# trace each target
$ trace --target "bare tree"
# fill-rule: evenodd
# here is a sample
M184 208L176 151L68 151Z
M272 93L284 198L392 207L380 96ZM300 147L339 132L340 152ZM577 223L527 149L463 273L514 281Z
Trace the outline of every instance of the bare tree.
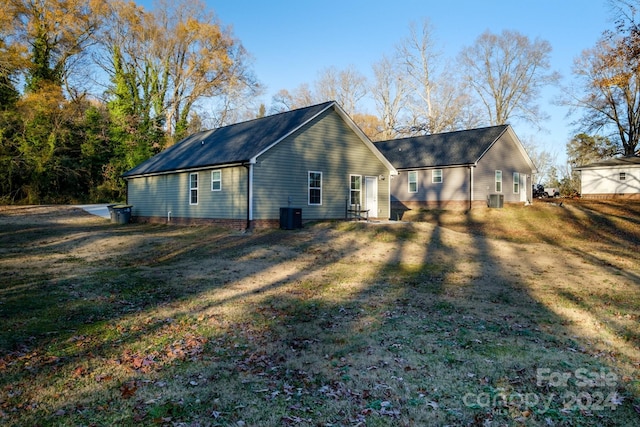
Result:
M316 103L317 101L308 84L302 84L291 92L285 89L279 90L272 98L272 105L269 110L272 114L274 113L283 112L312 105Z
M565 91L569 96L564 102L573 107L572 111L583 110L583 116L577 122L582 128L594 133L601 133L613 137L620 142L621 154L628 156L636 154L640 140L640 54L640 26L635 15L639 3L630 1L611 2L617 14L616 31L606 31L594 48L583 51L582 55L575 60L573 71L579 82L578 86Z
M263 88L253 80L246 82L240 80L235 83L222 87L219 95L212 99L207 103L208 107L206 111L210 113L208 120L203 120L203 124L207 129L215 128L251 119L256 117L256 112L261 107L258 104L258 96L263 93Z
M549 152L540 148L533 138L535 137L527 137L521 136L520 139L527 153L536 167L537 171L536 177L536 181L538 184L547 180L550 171L553 166L553 162L554 156Z
M505 30L499 36L488 31L478 37L474 45L463 49L460 58L465 74L465 80L477 95L487 114L487 121L492 125L507 124L511 119L518 118L539 126L546 115L540 111L537 103L541 89L548 85L557 83L559 79L558 73L550 71L550 61L551 45L546 41L537 39L532 42L525 36L517 32Z
M408 89L406 83L406 79L399 69L397 64L384 55L381 60L373 65L374 78L375 80L371 87L371 94L375 103L377 113L381 123L381 127L375 134L369 136L375 140L387 140L397 137L400 124L400 116L403 110L406 106Z
M333 67L328 68L321 72L320 76L315 85L316 89L316 99L323 101L333 100L337 101L346 112L351 115L355 114L358 110L358 104L367 94L367 81L365 76L356 70L354 66L350 66L343 70L338 70Z
M459 129L463 108L469 101L461 89L462 85L456 82L457 77L448 71L453 69L442 58L442 54L437 48L433 34L434 30L429 20L424 20L419 28L413 22L410 26L410 36L402 41L397 49L397 54L402 67L402 74L406 76L406 84L413 95L408 101L407 106L413 116L405 131L409 133L430 134Z

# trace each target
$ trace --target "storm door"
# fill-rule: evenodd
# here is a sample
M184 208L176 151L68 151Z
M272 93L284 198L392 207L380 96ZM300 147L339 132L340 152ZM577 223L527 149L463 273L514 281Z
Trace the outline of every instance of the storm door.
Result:
M365 184L364 188L365 192L365 209L368 210L368 215L371 217L378 217L378 177L366 176L365 179Z

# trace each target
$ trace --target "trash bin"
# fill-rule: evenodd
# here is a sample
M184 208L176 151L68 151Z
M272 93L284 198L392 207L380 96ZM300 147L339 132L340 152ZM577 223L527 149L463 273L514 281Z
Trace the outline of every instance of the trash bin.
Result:
M111 208L113 212L111 218L112 222L120 224L129 224L131 217L131 211L132 205L115 205Z
M113 209L114 206L117 206L117 204L108 204L107 207L109 211L110 215L110 220L112 223L116 223L116 215L114 210Z

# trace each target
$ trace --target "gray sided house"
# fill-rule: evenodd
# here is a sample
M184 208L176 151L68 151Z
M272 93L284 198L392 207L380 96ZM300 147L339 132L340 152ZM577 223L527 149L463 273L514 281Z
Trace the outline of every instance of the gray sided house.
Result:
M396 174L395 169L335 101L321 104L193 134L122 175L127 181L127 202L132 205L132 217L138 221L181 223L215 223L239 229L277 226L280 222L280 208L291 208L288 212L301 210L302 220L344 219L351 204L367 209L370 218L390 218L390 176Z
M456 208L469 209L475 206L486 206L489 201L504 203L527 202L532 199L532 176L536 171L534 164L510 125L502 125L482 128L399 139L380 142L375 144L398 171L399 175L391 179L391 196L394 209L435 208Z
M623 157L606 160L578 167L574 169L581 172L581 197L598 199L603 198L627 198L640 199L640 157L636 156Z

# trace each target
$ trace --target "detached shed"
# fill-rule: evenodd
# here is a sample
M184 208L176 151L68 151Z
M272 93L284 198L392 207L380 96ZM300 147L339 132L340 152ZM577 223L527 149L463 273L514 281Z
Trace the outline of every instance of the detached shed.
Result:
M575 168L581 175L581 196L584 198L614 198L618 197L633 198L640 198L640 157L636 156L628 156L603 161L585 165Z
M304 220L343 219L350 204L367 210L370 218L390 218L390 176L396 174L395 169L335 101L321 104L202 132L190 136L122 175L127 180L128 204L133 205L132 218L138 221L193 223L217 223L239 229L278 226L281 220L281 208L296 209Z

